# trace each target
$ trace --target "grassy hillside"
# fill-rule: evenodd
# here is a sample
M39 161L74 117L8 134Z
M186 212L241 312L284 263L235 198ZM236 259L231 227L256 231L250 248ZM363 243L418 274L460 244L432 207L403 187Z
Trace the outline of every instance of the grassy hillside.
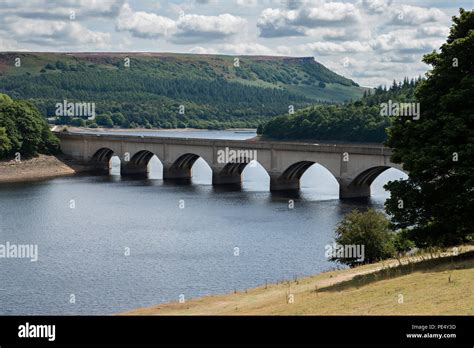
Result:
M112 120L113 124L124 127L135 126L216 128L230 126L256 126L270 117L287 113L290 104L299 109L319 102L330 103L339 103L352 99L359 99L365 91L354 82L331 71L311 58L300 58L249 56L238 57L214 55L171 54L149 53L78 53L70 54L48 53L0 53L0 93L5 93L14 98L30 99L44 115L51 116L55 115L55 104L64 100L96 103L96 113ZM185 105L185 115L177 113L180 105ZM98 124L108 125L103 118L99 118ZM22 66L16 67L15 61L19 57ZM125 58L130 58L130 67L125 66ZM235 58L239 58L239 67L235 66Z
M356 268L322 273L311 277L274 284L227 295L212 296L190 300L184 303L171 303L130 311L126 315L311 315L474 315L474 256L473 247L460 248L461 253L456 257L450 256L432 259L427 255L425 261L419 257L403 260L404 266L398 267L398 260L361 266ZM293 302L289 302L289 295L293 295Z

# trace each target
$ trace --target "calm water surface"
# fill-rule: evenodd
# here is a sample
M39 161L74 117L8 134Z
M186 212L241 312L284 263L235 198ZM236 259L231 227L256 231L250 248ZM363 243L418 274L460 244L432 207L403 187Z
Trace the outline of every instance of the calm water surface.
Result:
M130 309L179 299L182 294L187 299L198 296L240 290L270 282L317 273L336 266L325 258L325 245L333 241L335 226L345 214L356 208L370 206L381 209L387 194L382 187L385 182L403 176L399 171L391 170L381 175L372 186L373 196L370 200L339 201L337 181L323 168L315 164L303 176L301 194L293 196L268 192L269 179L265 171L257 164L248 166L243 174L244 182L241 189L211 187L211 171L201 159L193 167L193 183L161 181L161 165L156 159L151 165L152 179L112 176L78 176L39 182L0 185L0 243L38 244L39 260L33 263L26 259L0 259L0 314L111 314ZM253 135L229 132L218 135L223 139L242 139ZM289 209L289 199L294 200L294 209ZM76 300L75 304L69 303L72 293ZM71 200L75 201L75 208L71 210Z

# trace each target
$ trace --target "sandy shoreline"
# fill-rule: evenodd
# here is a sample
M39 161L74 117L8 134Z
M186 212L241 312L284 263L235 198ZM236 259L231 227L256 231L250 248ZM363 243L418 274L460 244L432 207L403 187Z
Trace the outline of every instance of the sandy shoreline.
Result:
M6 161L0 161L0 184L4 183L23 182L41 180L64 176L73 175L78 171L58 158L54 156L39 155L38 157L18 162L14 160Z

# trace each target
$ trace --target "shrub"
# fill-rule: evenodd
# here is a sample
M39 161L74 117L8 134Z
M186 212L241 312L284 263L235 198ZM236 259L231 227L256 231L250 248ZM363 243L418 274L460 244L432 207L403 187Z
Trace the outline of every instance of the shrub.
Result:
M382 212L378 212L370 208L367 212L362 212L355 210L348 214L344 218L338 225L336 229L336 235L335 242L342 246L358 245L363 247L364 254L361 260L354 258L348 258L347 255L341 256L334 256L329 259L335 261L352 266L362 263L369 263L393 257L395 254L395 248L393 242L394 234L390 227L390 222Z

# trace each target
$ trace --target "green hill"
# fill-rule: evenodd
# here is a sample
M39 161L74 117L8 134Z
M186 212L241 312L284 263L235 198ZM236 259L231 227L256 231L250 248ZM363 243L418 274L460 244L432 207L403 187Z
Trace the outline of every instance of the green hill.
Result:
M14 98L29 99L47 117L55 116L56 104L67 100L71 102L87 102L96 104L97 123L101 125L160 127L164 128L181 127L209 128L236 127L254 127L274 116L287 113L291 104L297 109L318 103L339 103L360 98L365 90L352 81L333 72L311 58L251 56L235 57L231 56L153 53L10 53L0 53L0 93L5 93ZM179 113L180 104L185 106L184 114ZM19 57L22 66L16 67L15 61ZM82 125L83 121L74 119L73 124ZM62 122L71 123L71 118L64 118ZM130 58L130 67L126 66L126 58Z

